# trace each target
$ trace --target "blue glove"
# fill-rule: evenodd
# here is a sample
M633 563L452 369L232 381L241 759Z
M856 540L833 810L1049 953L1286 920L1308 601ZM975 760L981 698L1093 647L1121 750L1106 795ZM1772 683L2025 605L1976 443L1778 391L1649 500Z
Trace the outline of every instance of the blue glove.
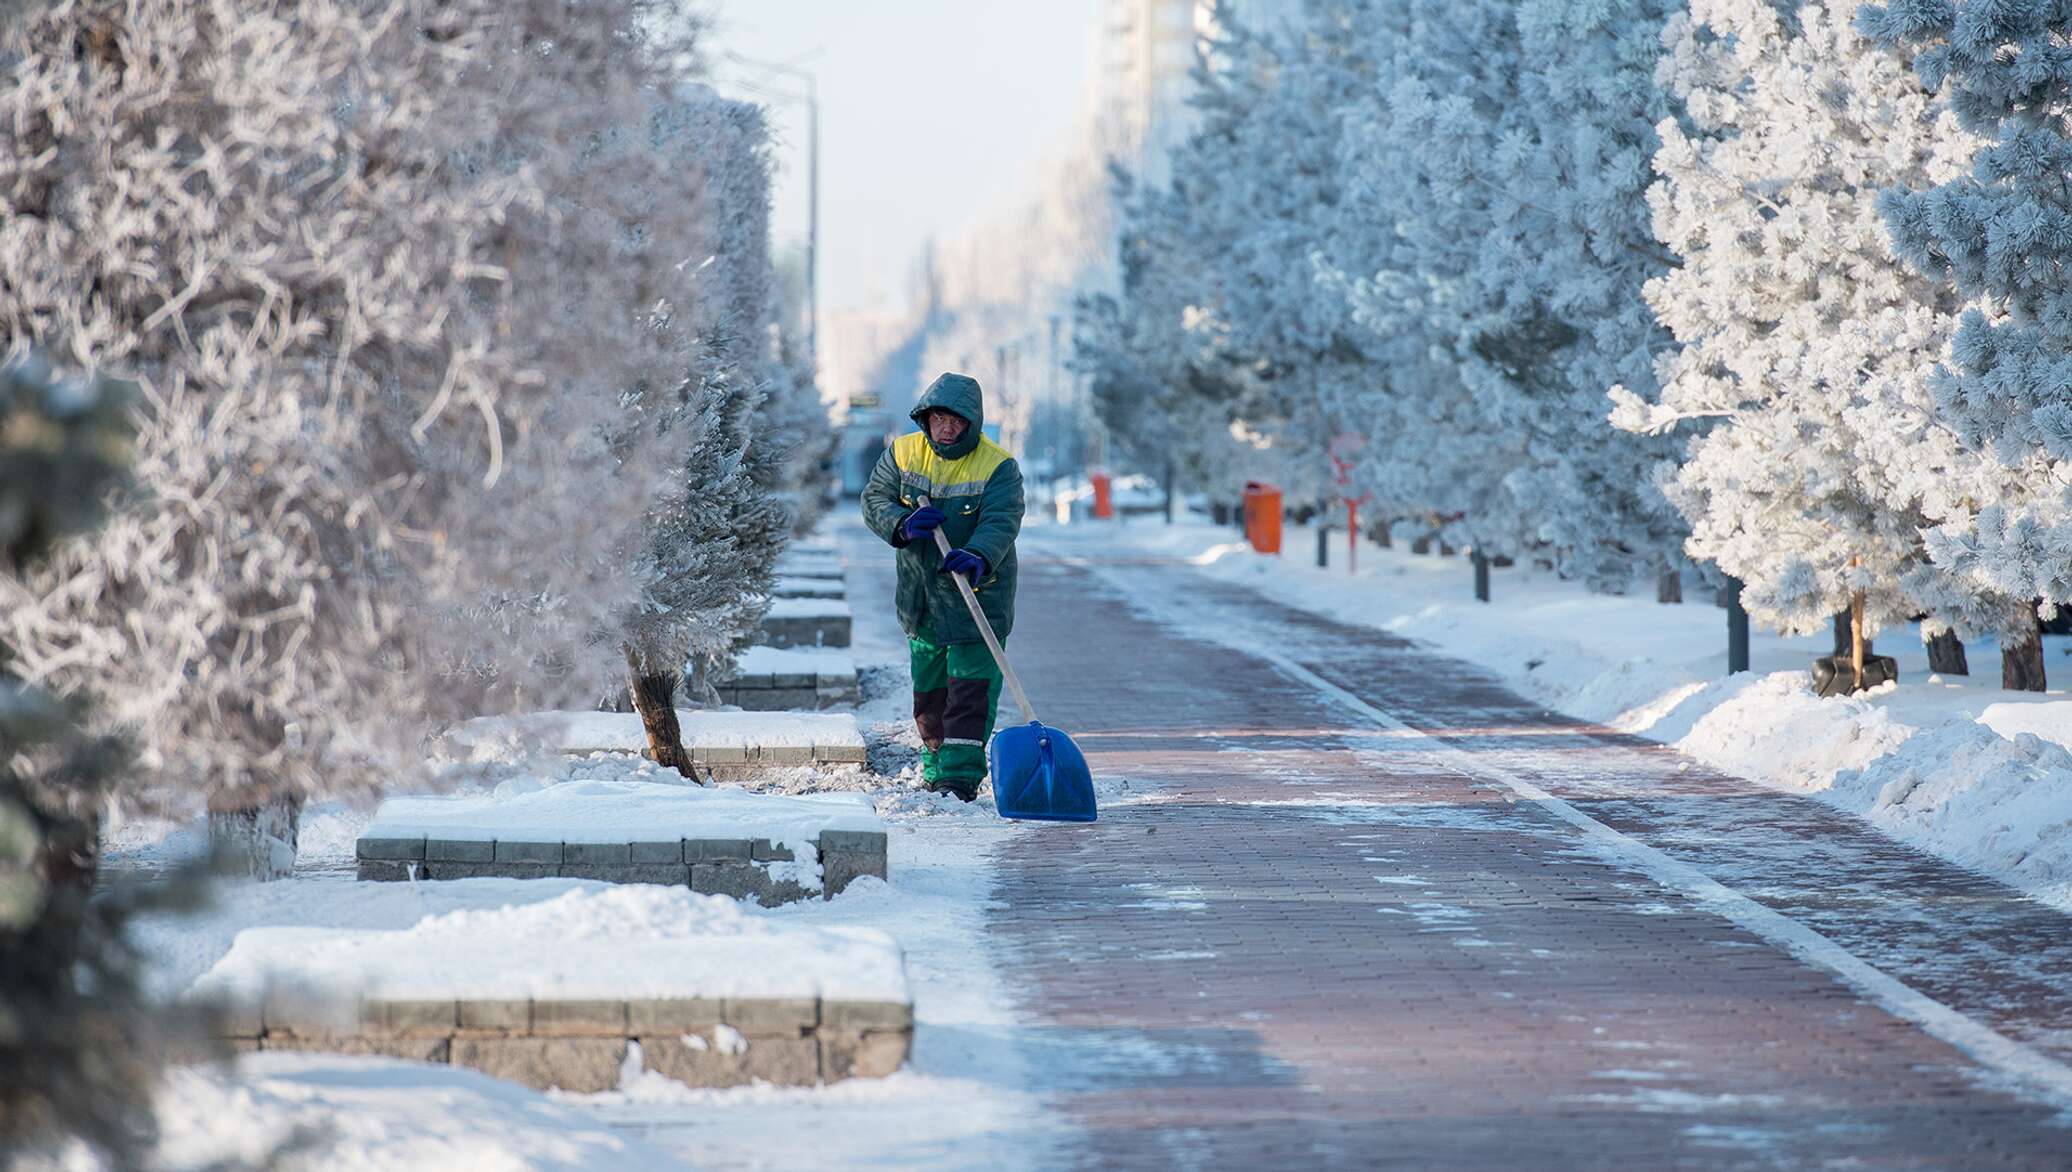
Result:
M903 538L908 541L918 540L933 532L945 519L945 514L940 510L932 506L921 506L909 514L901 523L900 532Z
M975 582L988 572L988 565L982 556L964 549L953 549L943 557L943 572L964 574Z

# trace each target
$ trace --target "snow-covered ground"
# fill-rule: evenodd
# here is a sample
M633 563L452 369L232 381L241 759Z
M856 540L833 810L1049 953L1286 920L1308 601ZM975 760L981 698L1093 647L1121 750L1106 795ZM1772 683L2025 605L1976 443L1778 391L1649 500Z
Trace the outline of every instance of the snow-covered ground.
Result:
M1029 1086L1014 998L996 970L984 929L995 848L1021 831L997 817L988 799L969 805L919 789L918 746L910 721L905 642L893 619L888 558L881 581L851 575L858 616L852 656L868 682L856 722L866 732L875 772L848 767L774 769L709 795L725 803L760 794L834 795L888 830L890 883L862 878L837 897L762 909L672 890L620 887L579 880L474 879L439 883L359 883L352 880L353 841L370 825L373 811L326 803L305 812L297 877L272 884L221 884L211 909L200 916L146 921L138 933L152 959L151 987L163 997L176 997L221 964L220 981L254 966L278 933L262 932L238 959L239 933L254 929L313 933L346 958L378 933L426 934L444 925L506 925L528 940L585 908L609 920L647 923L657 934L683 933L721 902L734 929L805 938L893 939L901 951L918 1024L911 1064L893 1077L804 1089L755 1086L694 1091L656 1075L635 1073L613 1094L552 1096L565 1139L532 1162L500 1152L525 1152L527 1130L514 1122L477 1163L349 1162L390 1150L351 1136L324 1172L376 1166L556 1169L673 1167L670 1158L696 1168L1018 1168L1047 1166L1063 1128ZM262 1055L229 1071L183 1071L166 1088L168 1112L208 1112L227 1140L241 1116L256 1135L322 1118L327 1109L354 1111L353 1127L401 1137L424 1131L425 1102L468 1093L502 1095L499 1109L484 1108L485 1127L542 1105L537 1096L466 1071L374 1059ZM522 737L486 737L442 770L467 801L510 800L568 785L660 787L695 795L640 758L625 753L541 754ZM145 869L194 855L205 843L196 827L146 821L117 828L112 835L114 864ZM349 1088L350 1105L302 1087L310 1081ZM626 1154L609 1155L614 1135L628 1137Z
M693 1167L678 1156L608 1126L583 1110L465 1068L330 1054L272 1052L242 1055L229 1067L182 1067L171 1071L155 1097L161 1137L154 1166L166 1172L201 1172L217 1168L287 1168L302 1172L662 1172ZM73 1150L46 1162L31 1161L17 1172L100 1172L83 1151Z
M1565 713L1676 746L1704 763L1780 789L1809 793L1867 819L1903 841L2001 878L2058 907L2072 910L2072 751L2072 637L2045 636L2045 654L2054 690L2036 695L1999 689L1999 648L1988 639L1967 644L1972 676L1930 675L1918 630L1910 626L1878 633L1876 651L1899 659L1901 683L1857 697L1819 699L1810 689L1810 661L1832 649L1828 638L1751 634L1751 673L1725 675L1725 613L1701 590L1683 605L1662 605L1645 596L1608 597L1525 566L1492 569L1492 603L1473 599L1471 559L1360 545L1357 574L1349 572L1344 528L1332 532L1329 568L1316 567L1314 530L1291 525L1279 557L1256 555L1233 530L1196 520L1167 527L1160 518L1030 527L1024 541L1066 556L1152 555L1184 559L1206 575L1243 584L1288 605L1433 644L1492 672L1521 693Z

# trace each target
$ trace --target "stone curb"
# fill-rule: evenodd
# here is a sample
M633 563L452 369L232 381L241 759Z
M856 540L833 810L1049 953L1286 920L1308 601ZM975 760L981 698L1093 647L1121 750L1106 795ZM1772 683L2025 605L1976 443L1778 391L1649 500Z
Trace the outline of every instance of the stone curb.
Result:
M694 1087L733 1087L760 1080L780 1085L802 1086L893 1074L912 1051L913 1015L911 1003L779 998L643 998L587 1000L430 1000L341 1002L331 999L271 993L260 1005L235 1008L223 1019L223 1038L236 1050L291 1050L380 1055L469 1067L535 1088L597 1094L618 1087L629 1041L641 1044L645 1068Z
M356 845L357 878L368 881L441 880L484 877L533 878L567 877L616 882L687 886L698 892L758 900L766 906L810 898L813 890L771 873L771 864L796 861L794 851L765 839L686 839L617 843L561 843L383 837L361 838ZM822 873L821 898L832 898L861 875L888 879L888 840L885 832L824 830L813 842Z
M768 616L761 622L766 644L775 647L847 647L851 646L852 618L846 614L825 616Z

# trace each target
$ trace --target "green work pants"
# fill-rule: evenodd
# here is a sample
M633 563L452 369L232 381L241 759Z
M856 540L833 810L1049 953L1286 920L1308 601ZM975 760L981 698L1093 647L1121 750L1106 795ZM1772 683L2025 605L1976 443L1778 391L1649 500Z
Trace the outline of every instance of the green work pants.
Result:
M1002 676L983 643L936 644L918 637L910 639L911 669L916 726L923 744L924 780L930 784L946 784L974 793L987 774L986 748L995 726Z

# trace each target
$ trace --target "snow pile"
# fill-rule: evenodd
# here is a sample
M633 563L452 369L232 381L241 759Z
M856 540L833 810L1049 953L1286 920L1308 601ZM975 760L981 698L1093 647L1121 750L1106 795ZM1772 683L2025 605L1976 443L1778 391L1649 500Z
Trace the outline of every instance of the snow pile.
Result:
M881 831L885 828L865 796L850 793L785 795L755 793L732 787L700 787L639 781L572 781L532 788L513 778L488 794L389 798L363 832L366 837L596 843L647 842L686 838L760 838L792 846L803 858L813 856L812 842L823 829Z
M835 648L779 648L758 644L741 653L736 662L735 676L794 675L853 678L857 672L856 660L847 650Z
M194 1172L217 1167L272 1167L275 1152L292 1153L281 1165L307 1172L640 1172L689 1167L657 1147L599 1123L592 1115L522 1087L463 1068L366 1057L276 1051L243 1055L229 1069L174 1068L160 1087L155 1103L162 1134L151 1167L169 1172ZM80 1153L45 1164L32 1161L19 1172L89 1172L95 1165Z
M2072 752L2025 732L2008 739L1981 722L1955 720L1915 733L1901 749L1876 758L1861 768L1835 774L1829 800L1863 813L1901 839L2040 892L2062 906L2072 903L2072 784Z
M470 760L512 759L529 746L545 745L570 753L608 752L637 754L648 747L646 736L638 714L588 711L557 711L479 718L462 723L447 734L447 743ZM837 746L860 746L863 740L853 715L843 713L728 712L677 709L683 743L687 749Z
M1812 692L1802 674L1781 672L1737 681L1726 699L1713 698L1713 704L1675 744L1678 748L1721 770L1803 792L1824 791L1840 771L1861 769L1896 752L1916 730L1893 719L1891 713L1875 704L1875 697L1896 689L1888 684L1864 697L1821 699Z
M911 1001L900 950L888 933L874 928L845 926L814 927L753 915L731 899L658 886L613 885L567 891L551 899L523 905L464 909L426 917L408 929L384 931L294 927L253 928L239 933L227 953L190 988L189 997L251 1005L271 988L284 987L377 999L579 999L739 997Z

